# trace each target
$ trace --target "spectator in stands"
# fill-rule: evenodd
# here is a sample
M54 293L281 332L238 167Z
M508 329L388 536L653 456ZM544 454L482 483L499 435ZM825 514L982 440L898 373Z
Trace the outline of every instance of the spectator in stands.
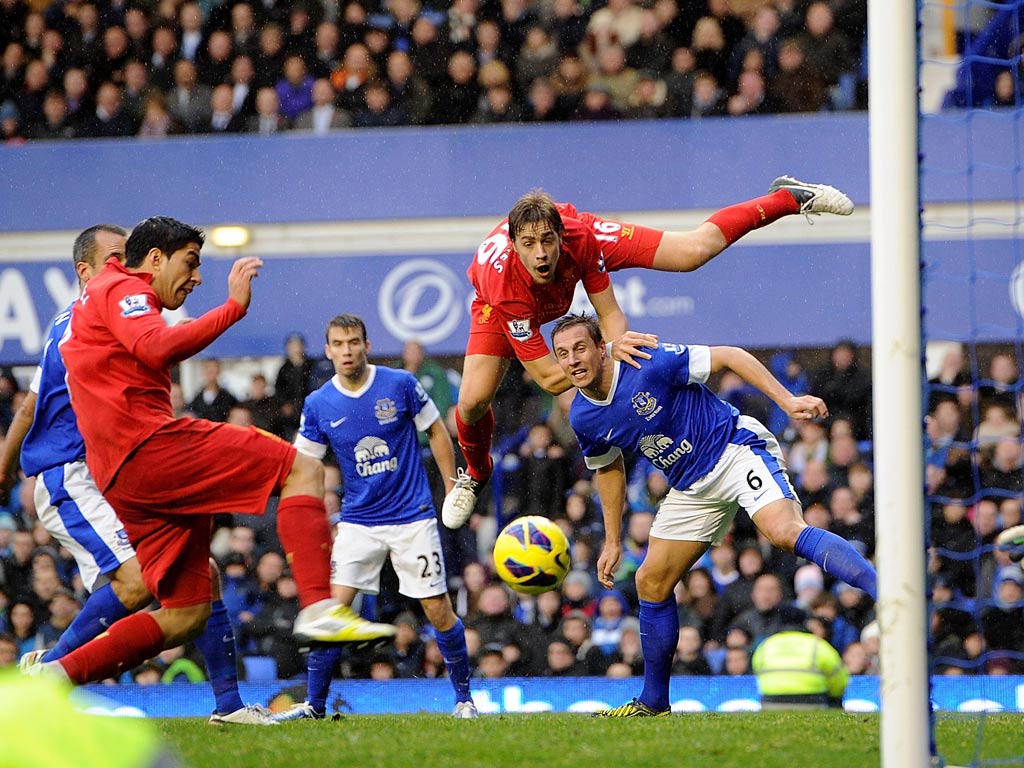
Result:
M574 677L585 674L573 648L566 639L557 638L548 644L546 654L546 668L543 674L547 677Z
M1012 355L1006 354L997 354L992 357L989 366L989 375L987 380L983 380L978 389L978 396L979 404L982 408L993 403L999 403L1009 408L1011 414L1017 415L1018 377L1017 365Z
M197 132L203 133L222 134L241 133L244 129L245 122L244 117L234 111L232 86L226 83L221 83L213 88L210 105L211 111L209 120L197 128Z
M633 91L628 98L626 111L624 116L629 119L655 119L666 116L667 112L666 104L667 94L667 86L654 70L641 70Z
M309 73L305 62L300 54L292 53L285 58L283 66L283 77L276 82L275 87L279 101L281 114L291 122L306 110L311 109L314 103L313 94L314 77Z
M211 88L197 81L195 65L185 57L174 63L174 87L169 93L169 104L171 115L189 132L196 132L201 126L209 121Z
M394 127L408 124L408 118L402 111L392 104L389 88L383 80L374 79L367 82L363 88L363 101L365 106L356 109L353 119L353 127L360 128L387 127Z
M185 2L180 8L178 15L179 38L180 42L179 52L181 57L191 62L195 62L203 41L202 12L197 2Z
M639 72L626 64L625 52L622 46L616 43L606 45L599 50L597 58L597 69L590 79L589 85L602 85L607 88L611 96L611 103L615 110L621 113L628 107L628 101L639 79Z
M166 99L162 93L157 90L147 95L137 135L144 138L160 138L172 135L183 133L184 129L169 112Z
M480 88L476 79L476 62L471 54L462 50L456 50L448 61L447 76L435 90L434 110L431 122L460 124L469 122L476 111L480 96Z
M806 611L786 601L781 580L775 573L765 573L757 577L751 591L752 607L740 614L733 620L732 625L744 629L751 637L755 645L766 637L782 630L784 626L792 624L802 624L806 619Z
M278 95L272 87L260 87L256 94L256 114L247 118L246 123L246 132L258 134L262 136L270 136L287 130L289 126L288 119L281 114Z
M17 656L20 660L23 655L40 647L37 635L37 621L35 612L31 603L25 600L16 599L10 606L8 612L8 631L17 644Z
M672 675L709 676L713 674L711 667L702 651L703 645L703 638L698 628L690 625L680 625L675 657L672 666Z
M67 104L63 95L59 90L52 90L47 93L43 103L43 119L30 131L29 138L36 139L69 139L75 137L75 128L69 124L67 117Z
M173 27L166 24L159 24L153 29L151 44L151 52L147 65L150 82L157 88L165 92L170 91L175 85L175 67L178 57L178 47L177 38Z
M642 8L633 0L612 0L605 6L593 12L587 25L587 49L595 58L599 58L602 51L613 45L627 48L637 42L641 35L643 14Z
M820 397L826 402L832 419L844 418L850 421L854 436L858 440L866 440L871 438L871 374L861 370L857 361L857 346L850 340L842 340L833 347L830 357L830 362L816 372L811 381L811 393Z
M219 361L215 359L204 359L201 364L202 388L188 405L189 410L198 417L212 421L225 422L229 409L238 402L234 395L220 385L221 366Z
M284 32L279 24L271 22L262 27L259 32L258 48L254 57L254 62L256 73L255 84L258 88L272 87L283 77L283 67L286 54L284 46Z
M970 408L973 402L973 394L971 373L966 369L967 361L962 345L958 344L951 344L943 351L939 370L936 375L929 379L929 407L930 411L941 399L955 400L964 410Z
M255 66L251 57L244 55L238 55L232 63L230 82L232 88L232 110L245 118L256 114L255 103L256 98L255 75Z
M123 109L120 86L112 82L105 82L99 87L96 98L96 106L93 116L84 120L79 129L79 135L84 137L101 138L118 137L134 135L136 131L136 126L130 115Z
M677 586L675 592L681 625L690 625L697 628L702 637L707 637L711 630L717 599L717 594L709 572L703 568L695 568L688 572Z
M593 620L592 634L591 639L594 645L607 656L611 655L618 647L622 632L622 625L624 620L629 614L630 607L622 593L617 590L604 591L599 595L597 612Z
M559 637L570 644L578 663L579 674L590 676L603 676L606 672L609 661L608 656L594 644L591 635L591 626L592 618L580 610L573 610L564 617L560 625Z
M210 33L205 46L196 59L197 80L213 88L221 84L228 82L234 55L231 36L226 30L216 30Z
M256 653L260 655L272 656L278 666L278 678L287 679L303 673L306 667L291 628L299 611L298 591L290 572L285 571L275 583L271 592L263 597L257 613L240 629L239 640L241 645L254 640Z
M724 641L728 630L734 623L734 619L743 612L753 607L752 592L755 581L764 570L764 559L760 549L754 542L747 541L738 546L736 561L739 577L730 583L720 591L713 618L710 639L720 643Z
M411 125L425 125L429 118L433 102L433 93L425 78L413 70L413 62L408 52L396 50L389 53L386 66L387 82L393 104L406 115ZM448 412L439 405L441 413Z
M845 34L835 28L833 12L829 4L823 0L811 3L807 8L805 22L805 31L801 37L801 41L805 54L806 63L813 74L821 78L827 88L837 86L842 75L853 71L852 44ZM847 102L835 105L847 109L852 103Z
M583 92L582 98L571 119L577 121L593 121L616 120L621 118L622 114L614 105L611 92L608 86L602 83L590 83Z
M345 50L341 67L333 72L330 77L331 82L338 94L338 106L350 112L354 112L364 106L363 90L366 83L376 75L370 53L365 44L355 43Z
M810 68L806 61L805 51L801 40L792 37L784 39L779 45L777 72L770 81L769 88L770 111L779 113L812 112L820 111L826 103L826 85L821 76Z
M745 71L740 74L736 93L729 98L726 106L728 114L734 116L763 114L768 112L770 106L767 100L767 89L764 77L760 71Z
M352 116L335 105L336 93L329 79L321 78L314 81L312 88L312 94L313 106L298 115L293 124L293 130L310 131L317 135L326 135L332 131L352 126Z
M420 625L415 616L408 612L403 612L396 617L394 621L397 630L391 645L385 652L391 660L395 668L395 676L399 678L407 678L418 677L424 662L424 646L419 634Z
M982 611L981 618L981 628L988 650L1024 652L1024 572L1016 565L1007 565L998 572L993 595L994 604ZM1024 665L1019 661L1013 661L1010 668L1012 674L1020 674L1024 669Z
M551 75L557 65L560 55L555 41L546 27L538 23L528 29L524 43L517 56L510 57L511 62L515 65L516 84L518 92L525 92L533 81L539 77L547 77Z

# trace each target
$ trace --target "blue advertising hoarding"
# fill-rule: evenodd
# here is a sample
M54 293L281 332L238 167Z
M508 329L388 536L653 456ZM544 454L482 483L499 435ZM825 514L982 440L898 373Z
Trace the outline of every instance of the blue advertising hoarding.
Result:
M867 243L739 246L694 273L670 274L637 269L613 273L612 280L621 306L633 328L653 332L668 341L738 345L751 348L827 346L846 336L862 344L870 341L870 275ZM434 354L462 354L469 329L468 305L473 291L464 273L470 257L462 253L405 256L269 257L255 286L249 315L208 348L212 357L246 357L282 354L284 337L291 331L303 332L315 354L328 319L339 312L356 313L365 319L375 355L397 355L404 340L418 339ZM925 294L929 338L957 339L969 327L978 341L1002 341L1019 337L1024 296L1024 274L1002 240L972 242L974 271L992 283L983 302L969 303L961 241L929 244L933 261ZM0 266L0 362L25 364L37 361L50 319L78 293L70 263L65 262L10 264ZM194 317L225 300L229 260L206 259L202 267L204 281L177 315ZM574 309L587 308L584 295L579 294Z
M641 679L575 678L509 678L505 679L474 679L472 686L475 703L482 714L549 712L572 712L587 713L621 704L636 695L641 686ZM452 689L447 680L334 681L327 700L329 710L352 714L449 713L453 705ZM83 705L118 714L155 717L208 717L214 701L209 683L173 683L152 685L84 686L76 696L101 696L106 702L83 700ZM936 710L952 712L1024 712L1024 676L991 676L951 677L937 676L932 679L931 697ZM741 712L761 709L754 676L733 677L673 677L671 684L672 709L676 712ZM282 695L293 701L305 699L305 683L296 681L281 681L273 683L240 683L242 700L271 706ZM874 712L879 710L879 679L873 675L852 677L844 698L844 708L851 712Z

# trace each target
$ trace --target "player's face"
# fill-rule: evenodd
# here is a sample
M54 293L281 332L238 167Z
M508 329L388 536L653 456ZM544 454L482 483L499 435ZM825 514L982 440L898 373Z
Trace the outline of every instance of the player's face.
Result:
M551 283L555 279L556 269L561 250L561 239L546 222L539 222L526 225L518 232L513 243L513 247L535 283L543 285Z
M357 379L361 377L367 366L370 347L369 341L364 340L358 328L350 328L330 327L325 350L326 357L331 360L338 375L350 379Z
M593 341L583 325L571 327L557 334L553 340L555 357L572 386L582 389L591 388L600 382L604 360L604 348Z
M83 285L100 271L109 257L116 257L122 263L125 259L126 236L104 230L100 230L95 233L95 244L92 256L92 262L85 261L76 263L76 271L82 284Z
M159 297L164 308L173 310L180 307L194 288L202 283L200 272L200 244L191 243L169 255L161 254L156 262L151 285Z

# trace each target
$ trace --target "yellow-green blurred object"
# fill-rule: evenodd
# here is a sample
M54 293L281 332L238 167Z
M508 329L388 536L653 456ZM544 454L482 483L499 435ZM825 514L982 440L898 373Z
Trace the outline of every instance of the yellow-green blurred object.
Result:
M29 677L12 670L0 671L0 768L157 768L169 768L182 765L164 749L154 728L144 719L85 714L75 708L70 699L71 686L43 675Z
M786 631L769 636L759 644L752 659L752 666L761 696L770 698L776 703L784 703L786 698L791 698L794 703L811 702L816 695L835 701L841 699L849 680L849 674L836 650L824 640L806 632Z

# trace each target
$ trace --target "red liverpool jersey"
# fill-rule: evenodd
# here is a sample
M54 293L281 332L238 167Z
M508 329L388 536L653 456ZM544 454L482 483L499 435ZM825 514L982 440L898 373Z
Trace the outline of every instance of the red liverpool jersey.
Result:
M232 299L188 323L168 328L161 315L162 303L150 285L151 275L129 271L111 257L97 276L90 281L73 311L68 333L60 344L68 372L68 385L79 426L85 441L87 464L101 491L109 489L123 463L135 448L161 427L174 419L170 398L170 366L195 355L245 315L246 310Z
M582 281L584 289L592 295L607 289L610 285L599 243L588 226L573 217L577 211L571 205L559 203L565 229L555 280L547 285L536 285L515 252L508 236L507 219L499 224L479 247L467 274L476 291L475 305L486 315L493 313L520 360L528 361L537 359L549 353L539 327L566 314L570 308L577 283Z

